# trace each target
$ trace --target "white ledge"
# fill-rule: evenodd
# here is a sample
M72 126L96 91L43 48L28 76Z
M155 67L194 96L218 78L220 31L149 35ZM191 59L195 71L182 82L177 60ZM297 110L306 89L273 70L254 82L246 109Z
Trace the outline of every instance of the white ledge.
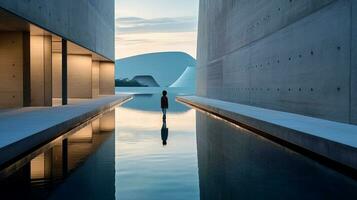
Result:
M357 126L349 124L342 123L316 118L301 115L256 107L218 100L195 96L177 97L179 101L193 105L204 109L209 112L220 115L238 122L298 146L353 168L357 170Z

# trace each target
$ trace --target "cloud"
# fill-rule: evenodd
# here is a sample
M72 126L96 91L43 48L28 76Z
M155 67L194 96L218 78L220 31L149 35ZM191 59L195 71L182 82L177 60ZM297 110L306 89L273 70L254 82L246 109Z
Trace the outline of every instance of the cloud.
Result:
M123 58L136 55L141 54L152 52L175 51L180 51L185 52L189 54L195 58L196 54L197 32L174 32L172 33L145 33L133 34L121 35L116 37L116 58Z
M196 56L197 30L197 17L171 17L153 18L149 19L143 17L139 17L135 16L123 16L116 18L116 35L115 39L116 45L116 58L122 58L131 56L150 52L173 51L182 51L188 53L194 57Z
M126 37L124 37L116 36L115 38L116 42L120 43L122 45L134 45L146 43L151 43L154 41L149 39L143 38L138 38L130 39Z
M187 17L165 18L158 18L148 19L137 17L121 17L116 19L116 29L117 33L122 34L126 34L149 33L162 33L185 32L191 32L197 30L197 17Z

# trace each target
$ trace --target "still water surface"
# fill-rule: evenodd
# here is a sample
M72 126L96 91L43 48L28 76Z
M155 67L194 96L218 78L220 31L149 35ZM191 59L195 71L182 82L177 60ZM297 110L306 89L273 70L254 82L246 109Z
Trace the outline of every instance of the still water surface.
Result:
M89 123L70 135L65 140L59 139L29 156L5 171L1 172L3 179L0 184L1 199L129 199L184 199L306 199L357 199L357 185L356 181L301 155L261 137L251 132L185 106L174 101L174 95L170 94L170 108L164 125L159 106L160 95L136 95L135 99ZM165 146L163 140L167 141Z

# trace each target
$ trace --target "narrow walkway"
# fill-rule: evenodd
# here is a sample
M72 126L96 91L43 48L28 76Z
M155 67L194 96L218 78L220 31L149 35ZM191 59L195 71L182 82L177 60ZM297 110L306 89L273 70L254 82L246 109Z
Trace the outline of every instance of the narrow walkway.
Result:
M41 144L50 141L73 128L83 122L113 107L130 99L132 97L128 95L117 95L115 96L110 96L65 106L33 108L33 107L17 109L10 109L0 112L0 166L1 166L24 153Z
M269 135L317 154L342 164L353 168L357 171L357 126L320 119L291 113L266 109L229 102L201 97L195 96L189 96L176 98L180 101L202 109L209 112L223 117L265 133Z

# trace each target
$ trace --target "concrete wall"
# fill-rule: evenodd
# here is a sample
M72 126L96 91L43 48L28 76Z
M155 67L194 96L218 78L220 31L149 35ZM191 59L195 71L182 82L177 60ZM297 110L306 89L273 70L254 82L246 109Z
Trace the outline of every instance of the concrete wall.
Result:
M90 55L89 56L83 55L68 55L68 97L71 98L92 98L92 59Z
M92 98L95 98L99 96L99 67L100 65L98 61L93 61L92 64Z
M62 57L61 53L52 53L52 94L53 98L61 98L62 96Z
M83 55L68 55L68 98L95 98L101 95L110 95L114 94L114 64L110 62L106 62L92 61L91 56ZM62 76L61 63L62 59L60 53L52 53L52 59L53 67L52 74L53 84L52 89L54 98L61 98L62 94Z
M114 73L115 67L114 63L108 62L100 62L100 67L99 72L100 70L99 77L99 91L101 95L111 95L115 94L115 88Z
M112 60L114 60L114 10L114 0L45 0L0 0L0 7L1 7L24 18L33 23L58 35L87 48Z
M52 40L50 36L30 36L30 61L31 87L31 106L52 106Z
M17 107L23 107L23 68L24 64L23 59L23 32L0 32L0 95L0 108Z
M348 123L357 123L356 116L356 95L357 87L356 62L354 57L357 40L351 34L357 35L354 23L356 8L356 0L285 0L269 1L253 0L249 1L237 0L200 0L200 8L198 43L198 54L197 83L198 95L213 98L279 110Z

